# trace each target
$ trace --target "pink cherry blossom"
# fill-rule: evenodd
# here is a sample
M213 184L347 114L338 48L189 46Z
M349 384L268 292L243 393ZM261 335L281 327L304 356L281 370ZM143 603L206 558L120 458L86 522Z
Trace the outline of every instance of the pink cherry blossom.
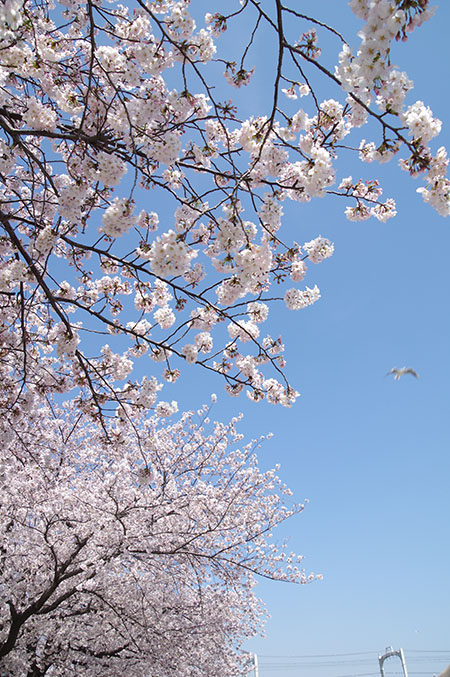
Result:
M271 539L270 532L282 522L302 510L303 506L289 504L290 491L280 482L274 470L262 471L257 466L254 443L242 443L235 419L228 424L206 421L210 408L185 414L169 426L164 419L176 409L174 403L159 402L156 417L141 417L120 406L115 417L101 425L72 405L42 404L40 409L31 409L25 418L14 420L12 412L1 419L2 459L0 470L0 523L2 531L0 606L3 620L0 635L1 674L18 675L30 672L76 675L171 675L175 676L242 675L242 640L260 632L266 615L254 589L256 575L305 584L310 578L301 568L301 559ZM274 384L266 385L275 398Z

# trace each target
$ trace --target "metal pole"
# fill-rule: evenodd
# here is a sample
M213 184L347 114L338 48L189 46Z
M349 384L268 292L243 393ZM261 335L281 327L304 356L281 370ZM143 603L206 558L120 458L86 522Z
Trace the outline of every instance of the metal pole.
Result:
M254 654L254 677L259 677L258 661L257 654Z
M404 677L408 677L406 665L406 663L403 650L404 649L400 648L400 657L403 669L404 675Z
M252 677L259 677L258 660L257 656L258 655L249 653L248 656L248 660L247 667L248 671L247 673L249 676L251 672Z
M378 657L381 675L381 677L385 677L384 666L384 661L388 658L395 656L399 657L402 663L403 673L404 677L408 677L405 659L403 649L395 650L391 647L387 647L384 655Z

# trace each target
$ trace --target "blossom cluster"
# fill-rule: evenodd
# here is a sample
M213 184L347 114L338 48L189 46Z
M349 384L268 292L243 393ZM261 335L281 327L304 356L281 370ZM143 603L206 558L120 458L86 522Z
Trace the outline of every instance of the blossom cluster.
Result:
M335 72L345 90L349 92L347 100L355 113L357 126L363 125L367 118L367 108L374 98L382 114L390 113L398 119L398 127L384 127L383 141L379 144L372 142L362 144L360 156L365 161L389 161L399 150L403 143L411 153L408 158L399 160L400 166L414 175L424 172L426 188L419 188L418 192L444 216L450 215L450 184L445 171L437 176L436 168L440 163L436 163L428 144L441 131L441 121L433 115L432 110L421 101L405 106L405 98L414 85L405 72L400 72L391 64L390 53L392 40L406 40L408 35L433 15L435 8L430 7L429 0L417 2L392 2L388 0L350 0L353 11L366 22L360 34L362 41L356 56L347 43L342 49ZM359 215L371 216L371 211L359 203L354 210L346 210L350 220L359 219ZM381 209L373 214L382 220L392 211L387 204L387 209ZM411 140L406 140L402 133L403 127L407 129Z

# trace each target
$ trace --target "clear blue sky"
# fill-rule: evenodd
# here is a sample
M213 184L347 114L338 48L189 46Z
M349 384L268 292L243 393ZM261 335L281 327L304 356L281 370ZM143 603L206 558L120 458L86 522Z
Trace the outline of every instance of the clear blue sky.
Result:
M266 639L253 641L248 647L259 654L260 677L332 677L379 674L377 656L389 645L405 648L409 674L434 675L450 664L450 537L449 530L450 496L449 424L450 362L449 355L450 221L440 217L414 192L421 182L413 181L393 163L389 167L355 164L348 172L359 178L381 177L386 194L396 198L399 216L383 225L373 221L353 224L344 219L342 202L329 199L312 201L309 205L285 205L286 236L301 242L320 234L336 242L334 258L310 269L307 284L319 284L323 298L313 307L294 314L280 308L271 314L269 331L284 333L290 380L303 394L291 411L228 398L218 383L203 384L197 395L190 390L175 392L183 408L197 407L213 389L220 396L215 415L220 419L243 410L245 417L241 430L251 437L271 431L276 435L260 452L263 467L281 462L281 475L299 499L310 498L307 510L283 529L293 549L305 555L305 570L324 573L324 581L305 586L261 583L259 590L271 613ZM445 124L437 145L450 145L449 49L450 3L441 0L436 16L394 53L394 62L414 80L416 86L408 101L423 100ZM360 23L352 16L345 0L319 0L297 3L300 11L309 11L337 26L357 45L356 30ZM384 376L393 366L412 366L421 375L419 380L406 376L398 382ZM307 659L286 657L369 652L362 655ZM400 661L386 662L386 676L400 672ZM262 68L262 80L270 73L273 65L267 58ZM194 1L193 5L213 11L216 3ZM264 111L252 109L258 91L245 104L255 115ZM322 99L338 95L323 88Z

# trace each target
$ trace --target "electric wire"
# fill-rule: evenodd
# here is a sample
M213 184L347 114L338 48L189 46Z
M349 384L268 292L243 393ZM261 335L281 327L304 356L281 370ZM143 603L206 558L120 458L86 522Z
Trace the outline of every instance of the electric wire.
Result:
M349 672L339 674L335 672L346 668L351 670L365 668L373 668L377 664L381 651L368 651L337 653L276 655L270 654L258 654L260 675L273 673L277 671L291 671L296 670L298 677L304 677L303 669L308 669L308 677L310 677L310 671L316 669L330 668L329 677L372 677L379 675L379 671L361 672ZM426 675L430 677L439 673L450 663L450 649L403 649L407 657L409 675ZM389 674L402 676L403 672L394 670ZM426 664L428 671L422 671ZM414 670L409 668L419 668Z

